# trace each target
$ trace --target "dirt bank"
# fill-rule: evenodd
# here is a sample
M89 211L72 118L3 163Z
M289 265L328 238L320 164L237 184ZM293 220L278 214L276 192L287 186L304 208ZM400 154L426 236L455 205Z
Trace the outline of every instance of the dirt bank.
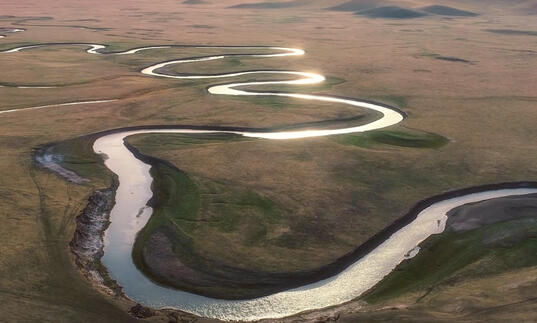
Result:
M513 196L488 200L469 204L463 205L448 212L447 228L456 232L463 232L479 228L483 226L499 222L507 221L520 218L533 216L537 215L537 194L533 194L522 196Z
M99 289L111 294L117 294L122 289L114 283L108 276L100 261L104 253L103 249L104 245L103 239L104 233L109 224L109 215L114 203L115 186L101 190L97 190L89 197L87 205L76 219L76 229L70 245L72 251L75 256L75 261L81 271L88 279L96 284Z

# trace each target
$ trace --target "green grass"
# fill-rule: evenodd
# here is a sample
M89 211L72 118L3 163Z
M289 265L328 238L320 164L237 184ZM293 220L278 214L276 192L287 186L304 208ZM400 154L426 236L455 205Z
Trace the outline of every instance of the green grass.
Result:
M455 282L484 277L526 267L537 265L537 218L525 218L486 226L482 228L460 233L449 231L439 235L432 236L422 243L420 252L414 258L404 262L386 278L366 295L363 299L370 303L377 303L399 296L408 292L419 291L425 292L430 289L444 285L449 285ZM490 237L496 237L496 241L491 241Z
M273 96L235 96L233 97L228 97L225 99L244 101L251 104L255 106L264 106L279 110L287 108L299 108L303 105L297 102L294 102L293 99Z
M302 129L312 129L310 128L319 129L329 129L350 127L355 126L358 124L366 124L368 121L371 122L379 118L378 113L368 113L366 114L361 114L357 115L347 118L334 119L319 121L300 123L296 123L292 125L284 124L286 125L277 125L272 128L274 132L275 131L295 130Z
M152 205L154 209L154 214L156 218L165 219L175 226L179 226L188 232L194 230L196 217L200 207L200 199L199 190L197 186L186 174L182 172L162 164L156 164L151 170L153 181L152 187L153 193Z
M202 198L198 186L186 173L158 162L151 170L153 181L152 187L153 193L152 204L153 214L147 225L139 234L143 236L160 226L172 227L188 234L193 233L197 227L196 223L199 213L210 207L217 213L215 221L211 222L213 226L224 232L230 232L236 230L238 225L245 213L254 212L268 223L277 223L282 217L282 209L270 199L248 190L243 190L236 188L230 188L225 185L202 179L204 187L211 184L211 189L221 192L210 194L218 197ZM223 198L218 196L223 193Z
M164 233L170 240L174 251L181 262L195 269L201 269L208 273L219 270L211 265L210 261L199 254L196 244L209 229L214 234L223 233L240 232L242 244L249 246L263 243L268 231L268 227L279 222L283 217L283 209L269 198L253 191L228 185L203 178L194 179L185 173L164 163L156 162L151 169L153 198L152 199L153 214L144 228L138 233L132 253L135 264L149 277L158 282L169 285L173 284L150 270L143 260L143 250L151 235L158 231ZM152 135L134 136L128 139L139 147L144 147L144 154L154 149L162 149L163 143L177 147L208 144L230 140L238 140L239 136L227 135L202 134L193 136L177 135Z
M327 77L325 81L319 84L295 86L289 85L264 85L253 87L242 87L243 90L254 92L260 92L273 91L289 93L300 93L315 94L316 92L327 91L339 84L346 82L344 79L333 77ZM244 101L256 106L262 105L277 109L292 108L302 108L304 105L303 101L291 98L272 96L232 96L225 99L233 100ZM265 79L261 76L260 76L255 79L250 79L240 80L240 82L253 82L263 80ZM289 80L296 79L290 76Z
M216 144L224 142L247 141L251 141L255 139L227 133L203 133L201 134L161 134L139 135L130 136L127 140L128 142L133 143L138 147L143 147L146 152L151 153L151 151L168 150L186 148L190 148L194 145L199 146Z
M153 213L150 219L144 228L138 234L132 252L133 258L136 265L147 275L158 281L160 280L152 273L147 268L143 261L142 255L144 246L152 234L157 230L163 230L175 238L174 251L182 254L186 256L191 255L193 250L192 241L189 235L196 227L196 220L200 205L200 197L197 185L184 173L168 166L164 164L158 163L152 167L150 172L153 178L152 188L153 192L152 205L153 209Z
M283 217L281 208L271 200L256 193L246 190L239 190L216 183L211 183L212 189L217 189L225 192L225 203L214 203L201 195L201 189L188 175L181 171L163 164L158 163L150 170L154 179L152 189L154 194L152 203L153 213L145 227L138 233L132 253L135 264L149 277L158 282L167 285L173 284L155 273L149 270L143 259L143 252L145 245L152 234L158 231L163 232L170 240L174 251L181 262L193 268L201 269L209 273L219 268L213 268L211 263L198 254L195 244L196 236L203 233L197 231L199 222L209 207L215 220L210 220L210 226L221 232L234 232L246 221L246 231L242 242L248 245L261 243L267 234L267 224L278 222Z
M333 137L336 142L347 145L353 145L358 147L367 148L380 144L402 147L413 148L425 148L434 149L439 148L447 144L450 140L437 134L400 127L396 127L391 130L383 130L367 132L366 133L342 135Z
M299 85L301 86L293 85L288 85L284 84L280 85L262 85L255 87L245 87L244 89L251 91L256 91L260 92L265 91L277 91L294 93L298 93L315 94L316 92L329 91L335 86L345 83L347 81L344 79L331 76L327 76L324 82L313 84ZM266 75L270 77L278 80L283 79L287 79L292 80L301 78L296 76L290 75L274 76L270 74ZM257 76L256 79L246 80L254 82L256 81L263 80L269 77Z
M234 231L239 223L242 213L241 211L253 211L261 215L262 218L269 223L276 223L282 216L281 211L277 205L274 202L267 198L250 191L238 192L227 204L217 207L223 216L221 221L217 222L217 226L221 231L228 232Z

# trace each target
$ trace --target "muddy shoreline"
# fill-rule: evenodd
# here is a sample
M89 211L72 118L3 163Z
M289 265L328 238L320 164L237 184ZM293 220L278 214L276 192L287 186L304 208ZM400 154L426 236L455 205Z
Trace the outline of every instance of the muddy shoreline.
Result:
M61 166L60 164L63 159L63 155L54 152L54 143L45 145L34 150L32 158L37 163L42 167L47 169L68 181L78 184L83 184L89 182L89 180L80 176L75 172L67 169Z

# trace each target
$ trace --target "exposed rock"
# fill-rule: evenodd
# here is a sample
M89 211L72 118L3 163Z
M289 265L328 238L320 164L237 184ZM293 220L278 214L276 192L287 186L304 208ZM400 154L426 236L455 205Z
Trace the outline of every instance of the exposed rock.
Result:
M109 293L114 293L111 289L105 285L105 280L102 273L99 271L100 261L104 253L103 248L104 247L103 236L104 232L109 224L109 214L114 204L114 195L115 189L113 187L96 191L89 197L87 205L81 213L76 219L77 224L73 239L70 244L71 250L75 256L75 260L84 275L90 280L97 284L97 286Z
M137 303L136 305L131 308L128 312L128 313L137 318L147 318L155 315L155 312L151 309L147 307L142 306L141 304Z

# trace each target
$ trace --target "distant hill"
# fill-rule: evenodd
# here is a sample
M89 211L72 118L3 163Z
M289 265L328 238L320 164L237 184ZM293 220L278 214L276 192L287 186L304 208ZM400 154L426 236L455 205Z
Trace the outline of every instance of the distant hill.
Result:
M230 8L256 9L272 9L287 8L299 6L304 4L304 1L300 0L294 0L296 1L280 2L266 2L252 3L248 3L240 4L229 7Z
M438 5L430 5L432 6L428 6L421 8L421 10L430 13L438 15L450 16L454 16L471 17L479 15L477 14L472 12L446 6Z
M537 15L537 3L533 4L532 4L528 7L523 10L524 13L531 15Z
M182 4L202 4L206 3L205 1L201 0L187 0L182 2L184 3Z
M427 15L427 13L419 11L404 8L395 6L384 6L386 7L381 7L355 12L355 15L360 15L372 18L381 18L404 19L409 19L422 17Z
M382 4L382 1L378 0L353 0L333 7L331 7L327 9L338 11L357 11L374 8Z

